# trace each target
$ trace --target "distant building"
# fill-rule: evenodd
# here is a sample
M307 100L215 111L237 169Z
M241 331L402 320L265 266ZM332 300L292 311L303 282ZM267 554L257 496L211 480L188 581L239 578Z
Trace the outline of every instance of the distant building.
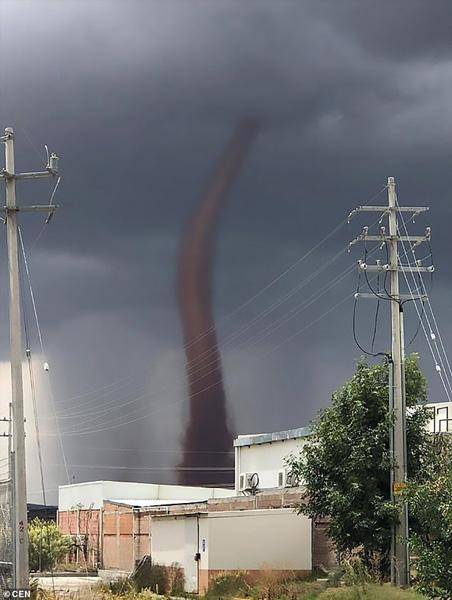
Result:
M42 520L52 521L56 521L57 517L57 506L52 506L32 503L28 503L27 505L28 521L32 521L36 516Z
M452 433L452 402L442 402L438 403L430 403L426 406L431 409L432 418L428 425L428 430L432 433Z

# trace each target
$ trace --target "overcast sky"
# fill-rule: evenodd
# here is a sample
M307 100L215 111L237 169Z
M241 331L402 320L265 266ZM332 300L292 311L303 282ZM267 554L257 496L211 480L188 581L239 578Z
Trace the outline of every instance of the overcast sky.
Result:
M4 1L0 3L0 125L15 127L17 170L41 169L45 160L43 143L60 154L63 177L55 198L62 208L43 232L41 217L24 215L22 226L52 380L70 480L115 479L175 482L171 466L177 463L187 406L183 346L176 297L177 251L184 225L194 210L209 172L241 116L252 116L260 121L260 134L230 194L218 233L214 297L232 427L238 433L279 430L304 425L329 403L331 393L350 376L361 353L353 341L351 324L356 271L305 309L302 304L362 255L358 246L325 269L324 265L378 215L353 219L270 287L265 287L327 235L355 206L368 202L395 175L401 204L431 206L430 213L409 226L418 235L432 225L435 274L431 298L445 344L449 349L452 333L450 314L452 263L450 259L452 103L452 4L447 0L255 1L208 0ZM67 481L46 385L41 384L38 397L45 442L49 489ZM434 401L446 399L421 331L410 349L420 352ZM8 361L7 283L4 251L0 275L0 359ZM48 202L52 181L18 184L18 203ZM365 346L370 346L376 303L359 303L358 332ZM387 350L390 345L386 303L381 304L376 350ZM32 336L37 377L42 378L41 359L35 331ZM411 308L407 317L407 339L417 327L416 314ZM39 500L37 480L31 479L30 493ZM29 446L31 460L36 454L30 429ZM311 274L323 267L317 277L300 286ZM299 289L269 313L297 285ZM371 202L386 203L385 192ZM420 258L430 252L419 248Z

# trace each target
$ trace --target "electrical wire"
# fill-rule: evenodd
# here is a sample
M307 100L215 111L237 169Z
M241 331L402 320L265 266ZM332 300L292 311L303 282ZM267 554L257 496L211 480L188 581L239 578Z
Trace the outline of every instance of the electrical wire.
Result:
M434 328L432 327L427 314L426 315L426 319L432 336L433 333L433 340L438 352L443 369L445 368L442 359L441 354L436 341L436 336L434 336L434 330L435 328L439 339L442 352L444 356L449 373L447 373L447 369L445 369L445 376L451 390L452 392L452 386L449 378L449 374L452 379L452 370L439 327L437 323L431 302L428 294L427 294L424 285L424 295L426 295L426 301L432 317ZM415 269L417 269L420 280L423 286L423 282L420 269L416 258L416 254L412 244L409 240L408 242L414 261ZM401 222L408 237L408 232L406 224L402 217ZM429 245L430 253L433 255L431 245ZM402 243L404 249L406 257L407 255L404 244ZM399 207L398 201L396 195L396 203ZM414 273L411 270L412 276L414 280Z
M438 354L438 358L434 351L430 340L431 336L428 335L415 299L412 289L405 271L402 268L402 273L403 275L421 324L424 334L426 340L433 358L436 370L438 373L442 382L448 401L451 401L450 387L450 383L446 372L443 377L443 371L439 368L438 359L440 360L441 365L444 369L442 357L437 347L436 348ZM404 243L401 239L401 245L405 255L405 258L408 259L408 254ZM431 332L433 332L430 326L427 313L424 314ZM417 284L412 270L410 271L415 285ZM400 233L398 225L396 230ZM405 223L404 225L408 236L408 234ZM397 199L396 204L398 205ZM402 221L404 223L403 218Z
M320 289L320 292L316 292L302 302L293 309L272 322L264 329L246 340L246 344L259 343L286 322L313 304L356 268L352 265L346 269L335 278ZM158 391L151 394L145 392L136 397L127 398L122 402L118 403L117 399L104 403L98 404L91 410L79 410L75 409L57 413L60 419L72 419L78 416L89 418L90 422L98 415L100 416L115 410L120 410L143 399L161 395ZM205 373L205 368L219 363L216 359L201 365L191 371L192 374L204 370L194 382L201 381L211 374L215 372L215 367ZM219 344L218 349L224 349L227 344ZM323 266L313 274L314 275L323 269Z
M374 352L376 336L377 334L378 325L378 321L380 305L380 298L377 298L377 302L375 312L374 319L374 323L371 344L371 350L372 354ZM377 278L377 290L379 293L380 289L380 273L378 273Z
M42 333L39 321L34 294L31 281L28 265L27 256L25 250L21 229L22 228L18 227L19 238L25 270L29 292L33 310L42 357L45 359L46 355L43 342ZM48 372L48 389L51 406L54 413L56 416L56 411L50 376L50 372ZM58 437L61 451L64 463L67 464L66 456L62 439L61 432ZM69 470L66 468L67 481L70 482ZM59 430L58 418L55 417L56 429Z
M239 337L259 321L263 316L267 316L283 303L315 278L343 254L346 248L344 248L313 273L287 293L283 298L276 302L247 324L238 329L223 342L215 347L215 352L229 348L231 341ZM119 405L115 399L105 403L97 404L93 410L77 410L77 407L68 411L58 412L58 416L62 419L68 419L78 415L83 416L96 414L97 413L102 414L110 410L110 408L113 404L115 409L126 406L136 400L127 401ZM204 357L201 361L196 363L191 369L187 369L187 374L191 375L205 371L206 368L218 365L221 359L215 358L209 362L205 362L208 357ZM319 295L315 293L296 307L293 316L298 313L304 308L308 307L337 283L336 279L327 284L327 289ZM200 381L216 370L213 368L212 370L199 376L196 381ZM245 343L251 343L253 340L253 334ZM199 354L198 358L202 358L202 355L208 353L213 354L209 351ZM149 397L146 392L138 398ZM284 315L275 321L279 321L287 316ZM271 322L266 329L272 326Z
M305 302L304 308L307 308L306 304L310 305L335 285L346 275L354 269L354 265L344 270L344 273L339 275L319 294L311 296L311 301L307 303ZM145 394L127 401L116 407L117 408L124 408L125 405L129 405L141 399L147 398L148 399L154 395L161 395L161 391L154 394ZM116 426L121 425L115 422L123 419L123 416L118 416L107 421L108 426ZM98 418L111 410L102 410L97 412ZM282 319L286 321L296 315L294 314L290 314L282 317ZM216 370L214 369L199 378L200 381ZM92 414L89 420L89 424L93 424ZM295 312L300 312L300 307L298 307ZM82 428L84 424L83 422L79 424ZM219 385L219 381L212 385ZM276 328L280 326L281 323L278 323ZM262 335L260 340L258 337L258 341L261 341ZM71 433L76 433L75 431L71 431ZM70 433L65 431L65 434ZM168 390L164 390L164 393Z
M383 352L379 352L375 353L373 350L369 351L364 348L360 343L357 336L356 327L356 318L357 306L360 290L361 270L358 274L356 294L354 296L353 310L352 325L352 330L353 336L355 343L360 350L365 354L369 356L376 357L382 356L388 358L389 358L390 354Z
M295 312L286 317L285 321L289 320L302 310L307 308L313 304L322 296L339 283L355 269L355 265L352 265L325 286L323 290L319 293L314 294L302 303L301 307L298 307ZM119 410L142 399L146 398L148 399L154 396L161 396L162 392L156 392L152 394L144 394L136 398L123 402L115 407L115 409ZM95 420L101 418L101 416L111 412L111 408L106 408L93 413L91 413L86 423L93 424L93 419ZM203 380L208 376L216 372L215 368L196 378L195 382L199 382ZM123 416L117 416L108 421L110 424L119 419L123 419ZM261 334L257 341L260 342L267 337L268 337L269 333L263 336ZM280 321L274 329L275 330L283 324ZM85 422L81 421L78 425L83 426ZM164 393L171 390L164 390ZM249 340L249 343L253 340Z
M235 309L220 319L220 322L236 314L242 310L263 294L267 290L278 282L288 273L312 254L316 250L335 234L347 222L349 222L349 218L343 220L336 226L323 238L302 256L262 288L256 293ZM184 349L189 347L203 337L207 335L213 330L215 326L211 326L201 334L184 345ZM94 394L99 390L105 389L110 386L107 385L78 396L74 396L62 402L70 402L73 400ZM370 204L376 198L388 187L385 184L381 189L370 198L363 206ZM129 380L131 377L120 378L119 382Z
M160 406L147 413L110 426L105 426L98 428L75 431L65 431L64 434L68 436L75 436L95 434L105 431L116 429L147 418L162 410L166 410L168 407L177 405L182 403L185 399L180 399L172 402L167 402L164 406ZM274 352L284 345L297 337L324 318L329 314L341 306L351 298L354 294L347 294L342 300L335 304L315 319L283 340L278 344L257 358L254 362L258 362ZM192 395L193 397L214 387L222 380L220 380ZM242 368L246 364L242 360L241 364ZM47 435L53 435L50 431Z

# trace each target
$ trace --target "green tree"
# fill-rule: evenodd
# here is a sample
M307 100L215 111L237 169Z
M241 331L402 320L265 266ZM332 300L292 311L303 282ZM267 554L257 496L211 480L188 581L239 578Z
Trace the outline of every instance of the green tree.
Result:
M354 552L359 554L367 565L375 564L375 558L379 557L382 571L387 570L392 526L395 516L394 507L390 501L390 472L389 433L393 420L388 401L388 366L386 362L370 366L361 360L354 376L333 394L331 406L321 412L312 425L312 436L299 456L293 456L288 459L288 465L305 485L306 493L299 507L299 512L314 518L325 517L329 519L328 532L336 547L339 556ZM406 396L407 406L412 408L407 417L408 461L409 476L416 480L422 480L425 466L431 459L430 441L425 426L430 417L428 409L423 406L427 398L427 383L419 368L417 355L411 355L406 360Z
M450 434L441 434L435 441L434 447L435 453L428 477L422 482L411 481L404 495L409 504L410 520L412 530L410 538L415 575L414 582L419 591L433 598L441 598L448 599L452 598L452 440Z
M59 530L56 523L52 521L44 521L36 517L29 525L29 554L30 570L35 571L39 571L51 569L69 552L72 542L70 537L62 534Z

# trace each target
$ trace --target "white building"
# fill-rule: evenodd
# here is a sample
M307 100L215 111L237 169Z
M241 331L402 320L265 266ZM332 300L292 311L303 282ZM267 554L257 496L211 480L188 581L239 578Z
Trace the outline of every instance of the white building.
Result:
M137 505L149 506L162 504L185 503L204 501L211 498L223 498L232 496L234 491L223 488L211 488L128 482L105 481L95 481L59 486L58 495L58 512L70 511L76 509L102 509L104 501L125 502L130 503L135 500Z
M207 511L196 514L170 515L154 516L152 522L151 555L155 563L171 567L175 562L183 568L185 579L185 589L189 592L204 593L208 588L209 582L221 573L246 571L248 579L256 579L270 569L276 577L291 574L308 575L312 568L312 548L311 519L299 515L292 509L260 510L240 510L211 512Z
M439 433L452 432L452 402L442 402L440 403L430 403L426 405L431 409L432 417L427 429L432 433Z
M234 440L235 454L235 490L237 495L255 486L259 489L265 489L291 487L300 484L291 478L284 461L291 454L298 455L310 434L308 426L295 429L271 433L240 435Z

